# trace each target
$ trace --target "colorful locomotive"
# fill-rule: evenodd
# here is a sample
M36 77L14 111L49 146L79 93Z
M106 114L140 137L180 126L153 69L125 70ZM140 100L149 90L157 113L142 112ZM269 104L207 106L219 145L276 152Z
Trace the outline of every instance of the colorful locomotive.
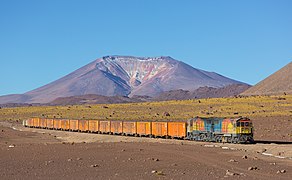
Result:
M237 143L253 143L253 130L252 121L247 118L228 119L226 118L198 118L191 119L186 122L175 122L157 121L153 122L149 121L125 121L103 120L79 120L57 119L33 118L23 121L23 125L26 127L37 128L71 131L96 133L120 135L146 136L151 137L172 138L176 138L200 141L220 142Z
M251 120L247 118L237 118L233 119L223 118L203 118L197 117L188 121L188 128L187 139L201 141L223 142L236 143L244 143L248 142L253 143L253 125Z

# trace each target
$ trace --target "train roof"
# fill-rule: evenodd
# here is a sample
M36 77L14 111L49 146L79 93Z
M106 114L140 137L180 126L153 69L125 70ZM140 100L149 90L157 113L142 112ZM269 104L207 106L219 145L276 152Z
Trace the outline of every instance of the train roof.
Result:
M243 119L250 120L248 117L200 117L196 116L198 117L192 118L189 120L202 119L208 120L209 118L210 120L213 119L222 119L220 120L228 119L238 121Z

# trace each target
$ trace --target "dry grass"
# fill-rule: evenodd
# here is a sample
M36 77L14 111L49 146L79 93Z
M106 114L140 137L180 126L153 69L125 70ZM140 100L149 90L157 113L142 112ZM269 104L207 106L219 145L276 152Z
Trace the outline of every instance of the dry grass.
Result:
M262 96L233 98L218 98L194 100L172 101L138 103L123 104L93 105L56 106L32 107L4 108L0 109L0 120L18 120L27 119L31 117L61 118L80 119L101 119L124 120L186 120L195 116L202 116L207 117L211 116L222 117L230 117L245 116L249 117L260 116L277 116L281 115L288 116L292 116L292 95L288 95L284 96ZM165 112L169 112L170 116L165 116Z

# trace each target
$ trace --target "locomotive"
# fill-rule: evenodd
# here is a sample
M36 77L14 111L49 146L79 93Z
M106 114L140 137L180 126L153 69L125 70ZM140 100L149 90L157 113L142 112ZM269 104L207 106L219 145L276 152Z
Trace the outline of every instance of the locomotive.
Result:
M254 143L253 134L253 125L251 120L247 118L239 117L241 118L203 118L197 117L188 121L187 139L201 141L223 142L234 143L247 143L245 142Z
M23 125L26 127L47 129L69 131L73 131L95 133L119 135L138 136L185 139L187 140L232 143L253 143L253 126L252 121L248 118L241 117L239 118L207 118L197 117L188 120L187 122L159 121L129 121L107 120L82 120L60 119L32 118L23 121Z

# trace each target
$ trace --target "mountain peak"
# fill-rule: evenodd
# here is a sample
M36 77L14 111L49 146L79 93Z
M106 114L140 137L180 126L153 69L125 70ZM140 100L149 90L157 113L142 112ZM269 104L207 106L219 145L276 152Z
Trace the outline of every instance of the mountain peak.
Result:
M242 84L242 83L225 77L215 73L209 72L194 68L180 61L174 59L168 56L150 57L119 56L114 55L112 56L104 56L53 82L24 94L26 98L16 98L23 103L47 103L59 97L64 97L89 94L94 94L106 96L114 96L118 95L125 96L151 96L153 97L163 92L180 89L192 91L204 86L218 88L233 84ZM11 102L6 98L4 103Z
M168 56L149 57L140 57L128 56L112 55L110 56L105 56L101 58L102 60L109 61L159 61L163 60L161 61L170 60L175 60L172 57Z
M110 74L114 76L122 78L126 82L128 82L128 84L132 89L140 85L144 82L154 77L160 73L163 74L164 71L171 69L179 62L168 56L152 57L145 57L123 56L106 56L97 60L96 68L104 72L105 73Z

